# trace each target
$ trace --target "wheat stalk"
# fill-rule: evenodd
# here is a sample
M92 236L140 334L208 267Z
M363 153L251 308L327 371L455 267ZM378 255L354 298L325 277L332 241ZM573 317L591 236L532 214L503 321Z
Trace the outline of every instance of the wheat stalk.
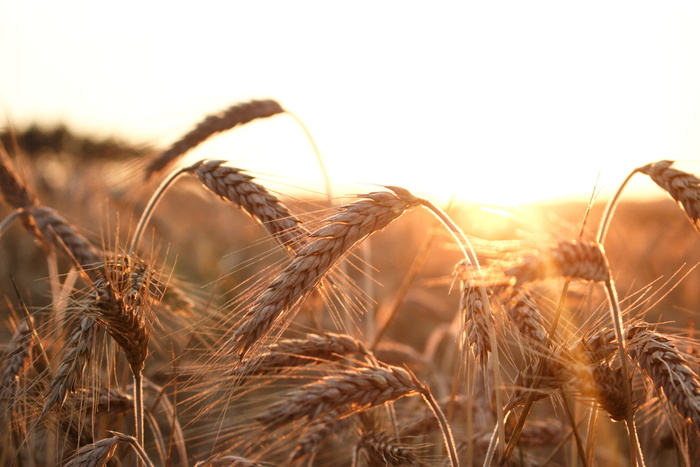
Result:
M221 112L207 117L160 155L149 163L146 170L146 177L149 178L163 170L177 159L215 134L229 130L257 119L270 117L285 112L280 104L271 99L262 99L236 104Z

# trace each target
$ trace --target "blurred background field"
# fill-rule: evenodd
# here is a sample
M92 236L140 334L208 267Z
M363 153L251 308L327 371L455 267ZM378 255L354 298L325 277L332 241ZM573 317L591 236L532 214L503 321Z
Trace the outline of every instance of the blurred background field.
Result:
M124 246L157 182L141 181L143 163L156 148L134 147L115 139L101 139L75 133L64 127L46 129L34 126L19 132L4 132L2 141L25 180L36 190L39 198L79 226L98 243L116 241L118 231L119 241ZM644 304L630 312L651 322L668 322L668 326L684 333L692 333L697 314L700 249L696 232L673 200L659 189L658 195L639 200L623 195L605 247L620 293ZM158 206L151 225L156 245L177 279L189 285L200 296L227 294L240 284L284 257L262 230L237 209L218 200L194 179L180 179ZM371 240L371 263L377 283L372 295L377 311L389 305L425 242L431 242L424 263L402 305L400 317L391 330L404 339L411 333L425 334L431 327L449 321L457 307L458 295L452 290L452 267L461 257L452 240L428 213L418 210L410 213ZM606 199L598 196L587 214L587 199L556 200L506 207L471 203L467 200L455 200L452 205L443 205L474 243L483 260L498 254L494 249L516 240L538 244L557 238L576 238L586 217L585 238L594 236ZM45 255L17 224L4 235L0 244L0 292L9 299L15 295L9 278L17 282L24 299L35 307L48 306L49 295ZM272 190L278 189L286 204L296 213L309 220L328 214L328 201L322 193L284 195L288 187L274 183L284 176L252 173ZM347 202L354 193L334 193L340 198L333 202ZM413 328L414 319L427 323L425 327ZM656 186L647 179L649 190ZM3 205L5 216L11 210ZM367 191L380 188L369 186Z

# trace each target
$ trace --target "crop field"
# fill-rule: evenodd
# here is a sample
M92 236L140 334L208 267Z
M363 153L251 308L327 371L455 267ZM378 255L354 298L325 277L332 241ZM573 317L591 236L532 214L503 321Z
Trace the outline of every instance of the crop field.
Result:
M285 175L251 173L231 160L207 159L190 163L184 156L209 138L286 112L274 99L239 103L206 118L163 151L77 136L64 128L4 131L0 151L0 421L0 464L9 466L100 465L193 466L511 466L698 465L700 461L700 354L695 328L700 280L700 179L668 159L629 168L630 177L646 179L659 196L644 202L625 195L626 179L609 199L599 199L593 186L590 202L546 202L514 208L483 206L460 199L442 207L388 181L366 193L290 194L278 182Z

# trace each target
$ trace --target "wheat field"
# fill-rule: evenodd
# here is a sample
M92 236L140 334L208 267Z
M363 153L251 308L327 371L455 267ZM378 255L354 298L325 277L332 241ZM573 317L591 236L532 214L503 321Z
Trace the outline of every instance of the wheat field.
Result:
M274 188L269 174L253 174L222 159L183 162L185 154L213 136L287 111L269 98L239 103L208 117L162 152L75 137L65 131L4 133L0 150L0 290L2 294L2 358L0 362L0 463L15 466L71 465L260 466L700 465L700 384L694 327L700 218L700 179L664 159L633 169L610 200L537 206L505 216L469 203L440 207L402 187L388 185L360 195L291 197ZM668 199L645 202L626 201L624 189L631 177L645 177Z

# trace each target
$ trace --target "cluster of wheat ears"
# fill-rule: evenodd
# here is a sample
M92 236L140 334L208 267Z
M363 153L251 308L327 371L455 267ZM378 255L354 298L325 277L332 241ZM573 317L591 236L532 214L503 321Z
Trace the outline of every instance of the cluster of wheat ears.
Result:
M5 465L231 465L559 465L654 464L656 457L651 439L662 434L661 424L670 430L675 463L699 466L700 388L692 346L654 325L623 311L603 245L626 179L608 204L594 236L581 227L579 237L534 245L501 248L496 255L480 254L489 244L482 240L478 247L442 209L400 187L389 186L334 207L326 207L315 221L304 221L250 175L219 160L203 160L165 174L179 158L215 134L286 111L275 100L256 100L233 106L206 119L147 164L147 180L162 178L125 246L116 239L97 243L55 210L43 204L19 175L5 149L0 151L0 190L8 208L0 226L0 236L21 223L46 258L51 286L51 306L34 309L26 305L19 286L15 297L5 297L7 323L12 333L0 360L0 461ZM260 268L229 300L214 296L204 300L166 273L156 248L140 249L159 201L178 178L189 176L260 224L288 255L274 267ZM434 330L424 348L387 338L386 329L400 316L398 305L380 318L364 308L362 281L352 280L349 268L359 268L369 260L358 247L413 208L431 212L462 254L460 262L444 265L459 294L459 305L451 311L452 321ZM700 179L665 160L638 167L629 174L645 174L677 201L697 230L700 226ZM184 347L173 344L175 333L188 336ZM187 226L187 212L179 221L183 229L208 226ZM411 286L411 268L399 293ZM571 319L572 302L579 306L578 319Z

